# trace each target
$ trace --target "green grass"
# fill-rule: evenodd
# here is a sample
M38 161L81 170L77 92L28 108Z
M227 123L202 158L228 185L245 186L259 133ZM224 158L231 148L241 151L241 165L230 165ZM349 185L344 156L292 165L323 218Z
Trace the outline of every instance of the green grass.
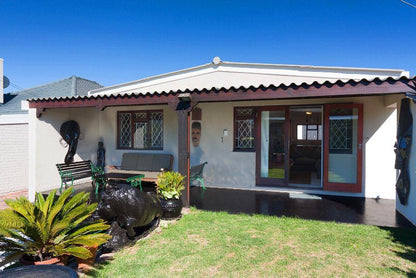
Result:
M282 217L235 215L224 213L205 212L193 209L190 213L173 225L155 231L148 237L139 241L135 246L125 249L117 254L113 260L101 266L88 274L99 277L352 277L403 277L416 275L416 229L383 228L372 226L333 223Z

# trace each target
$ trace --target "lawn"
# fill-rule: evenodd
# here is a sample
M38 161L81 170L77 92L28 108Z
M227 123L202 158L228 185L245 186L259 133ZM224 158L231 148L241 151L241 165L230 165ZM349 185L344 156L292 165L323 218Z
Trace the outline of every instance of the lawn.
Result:
M99 266L88 275L102 277L278 277L405 277L416 275L416 229L383 228L372 226L333 223L282 217L238 215L223 213L208 212L192 209L190 214L186 215L176 223L156 230L148 237L139 241L135 246L127 248L115 255L114 260Z

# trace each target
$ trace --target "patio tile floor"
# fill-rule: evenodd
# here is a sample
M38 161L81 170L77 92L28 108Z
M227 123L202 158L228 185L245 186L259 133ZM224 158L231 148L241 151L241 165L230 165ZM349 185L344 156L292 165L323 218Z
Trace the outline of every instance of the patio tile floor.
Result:
M208 188L204 190L200 187L191 187L191 205L199 209L213 211L226 211L230 213L236 213L259 214L279 216L296 217L307 219L371 225L387 227L414 227L411 223L399 213L395 209L395 200L392 200L334 196L299 193L268 192L239 189L213 188ZM80 184L75 186L75 192L84 191L91 192L91 197L95 200L90 181L89 183ZM144 191L148 191L155 190L153 186L144 184Z
M376 199L317 195L301 193L292 193L270 192L236 189L207 188L204 192L201 187L193 187L191 190L191 205L203 210L218 211L225 211L233 213L261 214L279 216L298 217L304 219L308 219L372 225L388 227L412 227L413 225L399 213L395 209L395 200Z

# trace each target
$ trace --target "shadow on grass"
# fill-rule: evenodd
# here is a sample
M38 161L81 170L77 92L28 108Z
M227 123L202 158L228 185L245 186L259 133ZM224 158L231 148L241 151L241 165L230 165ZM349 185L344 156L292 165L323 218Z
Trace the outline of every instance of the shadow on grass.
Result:
M408 277L415 278L416 276L416 271L412 270L408 272L404 271L403 270L396 267L391 267L393 268L389 268L395 272L403 274L407 276Z
M108 259L110 260L101 261L100 263L94 264L96 265L92 268L88 270L84 271L84 274L88 276L94 277L98 277L100 273L99 269L100 270L102 269L106 266L111 264L112 259Z
M414 264L416 263L416 228L401 228L379 227L382 229L388 231L389 235L391 241L397 244L401 245L400 250L394 250L394 253L398 256ZM396 268L392 268L392 270L404 273L409 277L416 277L416 270L405 271L401 269Z

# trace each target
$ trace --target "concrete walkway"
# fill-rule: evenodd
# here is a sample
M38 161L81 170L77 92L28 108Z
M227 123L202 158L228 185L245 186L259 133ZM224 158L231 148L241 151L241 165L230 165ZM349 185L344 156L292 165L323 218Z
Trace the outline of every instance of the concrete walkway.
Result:
M26 190L21 190L23 191L18 191L14 192L6 193L2 195L0 195L0 209L4 209L9 207L7 205L4 201L4 200L9 199L13 199L17 198L21 196L23 196L27 197L28 193L28 191Z

